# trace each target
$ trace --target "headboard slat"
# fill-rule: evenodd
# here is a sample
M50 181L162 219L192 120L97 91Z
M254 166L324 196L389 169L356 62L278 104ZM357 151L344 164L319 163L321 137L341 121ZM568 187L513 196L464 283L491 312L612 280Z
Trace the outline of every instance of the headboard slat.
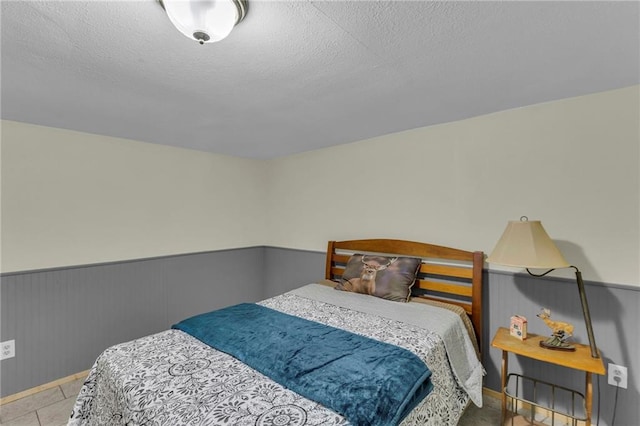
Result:
M451 276L455 277L471 279L473 276L473 272L472 268L468 268L454 266L431 264L422 264L419 271L421 274L438 275Z
M345 268L343 267L332 267L331 269L332 279L337 277L340 276L340 278L343 274L345 270Z
M442 293L454 294L459 296L470 297L472 296L473 290L471 286L440 282L435 281L423 280L417 280L414 286L423 290L431 291L435 292Z

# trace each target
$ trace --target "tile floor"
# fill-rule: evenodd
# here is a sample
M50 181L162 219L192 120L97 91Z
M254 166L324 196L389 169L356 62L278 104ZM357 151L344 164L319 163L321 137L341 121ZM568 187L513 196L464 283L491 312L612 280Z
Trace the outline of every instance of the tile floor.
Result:
M62 385L4 405L0 406L0 426L59 426L66 425L73 405L84 379L79 379ZM492 398L485 397L484 407L480 409L473 404L468 407L458 426L495 426L500 424L500 402Z
M501 401L499 400L485 395L483 399L483 408L478 408L472 403L468 406L458 424L458 426L500 426L501 408Z
M5 426L57 426L66 425L76 398L79 391L82 386L84 379L80 379L66 383L55 388L49 389L19 400L0 406L0 425Z

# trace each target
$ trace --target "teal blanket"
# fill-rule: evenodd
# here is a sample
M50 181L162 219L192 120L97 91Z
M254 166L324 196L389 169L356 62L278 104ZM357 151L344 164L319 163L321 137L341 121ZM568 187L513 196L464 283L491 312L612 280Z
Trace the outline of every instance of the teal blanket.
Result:
M171 327L187 333L216 349L231 355L285 387L342 415L353 425L396 425L431 391L430 372L422 360L406 349L315 322L286 314L255 304L241 304L189 318Z

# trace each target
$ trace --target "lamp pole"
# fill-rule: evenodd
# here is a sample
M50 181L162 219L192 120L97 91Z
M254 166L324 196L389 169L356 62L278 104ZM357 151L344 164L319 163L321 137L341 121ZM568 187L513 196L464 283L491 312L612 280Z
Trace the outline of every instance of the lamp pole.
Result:
M592 358L599 358L599 356L595 342L591 319L588 305L581 272L578 268L572 265L571 267L575 269L576 279L578 287L581 303L589 341L591 353Z

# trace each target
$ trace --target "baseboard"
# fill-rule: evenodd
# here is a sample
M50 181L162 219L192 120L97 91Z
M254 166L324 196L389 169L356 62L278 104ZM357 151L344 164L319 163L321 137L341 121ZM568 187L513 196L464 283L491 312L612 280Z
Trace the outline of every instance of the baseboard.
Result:
M493 398L499 401L501 401L502 397L502 394L501 393L485 387L483 387L483 395Z
M8 404L9 403L35 394L46 390L51 389L66 383L74 381L81 378L86 378L88 375L90 370L86 370L48 383L31 388L15 394L0 398L0 405Z

